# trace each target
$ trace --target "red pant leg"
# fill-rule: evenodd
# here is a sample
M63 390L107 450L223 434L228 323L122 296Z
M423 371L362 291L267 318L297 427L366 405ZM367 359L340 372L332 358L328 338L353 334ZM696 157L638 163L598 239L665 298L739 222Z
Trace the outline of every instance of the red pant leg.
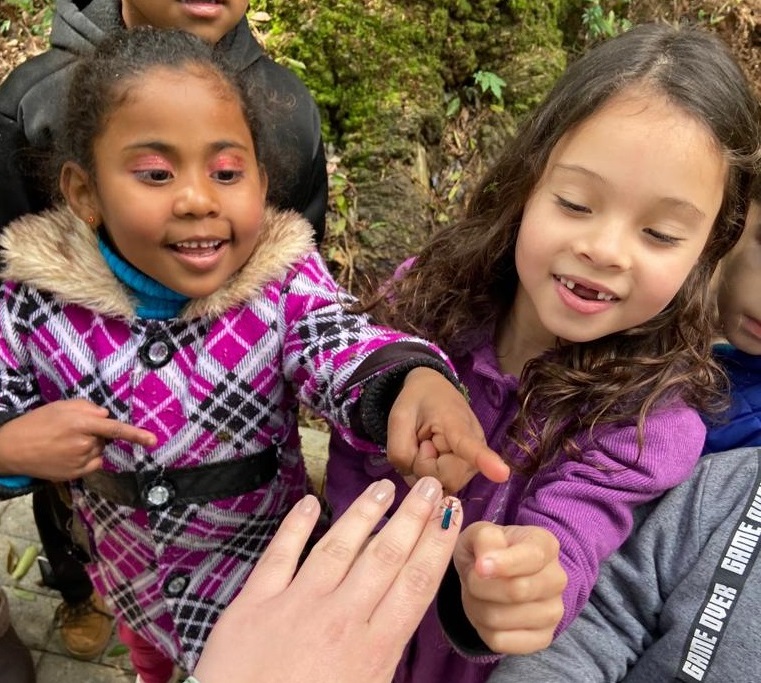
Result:
M130 657L133 667L144 683L168 683L173 673L174 665L172 661L161 652L122 622L118 621L117 625L119 637L122 643L130 648Z

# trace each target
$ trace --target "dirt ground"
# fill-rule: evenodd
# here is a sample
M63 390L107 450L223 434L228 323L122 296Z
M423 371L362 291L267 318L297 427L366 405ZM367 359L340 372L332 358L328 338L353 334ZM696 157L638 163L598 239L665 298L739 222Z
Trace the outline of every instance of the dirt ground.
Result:
M47 35L36 35L33 27L41 23L42 12L35 13L25 12L4 1L0 5L0 27L7 28L4 33L0 34L0 81L4 78L10 70L22 62L29 56L40 53L47 48Z

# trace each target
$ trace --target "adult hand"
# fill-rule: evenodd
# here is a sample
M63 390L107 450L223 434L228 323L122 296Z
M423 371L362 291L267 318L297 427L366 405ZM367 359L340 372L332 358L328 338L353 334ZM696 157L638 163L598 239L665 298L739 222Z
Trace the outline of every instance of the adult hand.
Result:
M389 416L387 454L389 462L404 476L435 476L448 492L459 491L478 471L494 482L503 482L508 478L510 470L502 458L486 444L483 429L464 396L441 374L429 368L414 368L406 377L403 387L392 407Z
M438 512L442 486L431 477L419 480L380 532L366 541L394 499L394 485L386 480L375 482L354 502L313 549L295 576L298 558L318 517L319 505L314 496L307 496L288 514L237 598L227 607L211 633L194 673L200 683L389 683L404 648L434 596L451 556L457 536L457 523L443 530Z
M492 651L507 654L527 654L547 647L552 641L554 631L563 614L562 594L567 582L567 576L559 562L559 543L551 532L536 526L500 526L487 522L476 522L465 529L459 537L454 556L455 566L461 579L464 611L482 639Z
M156 444L156 436L150 432L108 417L108 410L83 399L59 400L42 406L11 420L0 427L0 472L13 475L20 474L53 481L64 481L78 478L95 471L102 466L101 454L107 440L123 440L148 447Z

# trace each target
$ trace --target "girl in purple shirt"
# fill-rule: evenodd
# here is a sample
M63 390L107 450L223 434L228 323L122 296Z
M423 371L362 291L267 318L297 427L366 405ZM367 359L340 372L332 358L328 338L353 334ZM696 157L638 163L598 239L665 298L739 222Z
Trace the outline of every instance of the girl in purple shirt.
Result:
M457 495L464 501L464 529L439 597L408 646L395 678L395 683L483 683L500 653L523 653L543 647L578 615L594 584L600 562L618 548L631 530L633 508L687 479L700 453L706 432L697 411L708 412L721 399L721 375L710 352L709 281L717 262L741 233L745 198L759 148L759 109L751 90L727 48L713 35L694 29L645 24L599 46L571 65L542 104L528 117L501 159L479 185L462 220L441 230L371 306L382 321L430 338L449 352L493 449L500 451L513 472L506 483L496 484L477 474ZM335 436L329 464L328 496L339 514L373 477L387 476L389 465L377 456L350 453ZM417 476L438 472L434 439L409 460L393 462L400 472ZM556 537L568 585L546 570L552 554L527 537L536 526ZM563 610L550 598L562 589Z

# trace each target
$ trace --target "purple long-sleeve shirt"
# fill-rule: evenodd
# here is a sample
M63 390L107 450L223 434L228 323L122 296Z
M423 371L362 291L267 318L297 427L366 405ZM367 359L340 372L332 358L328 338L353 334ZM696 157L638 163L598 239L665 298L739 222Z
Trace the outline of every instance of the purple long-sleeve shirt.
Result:
M622 544L632 529L632 514L634 507L654 498L689 477L703 446L706 431L697 412L679 402L652 413L645 423L643 452L638 452L636 427L602 427L594 432L594 438L580 434L577 439L584 453L580 460L559 459L530 478L514 473L505 484L495 484L479 474L457 494L463 502L465 526L482 519L501 525L537 525L549 530L559 539L562 565L568 576L568 584L563 596L565 612L555 634L560 633L581 611L596 580L600 563ZM483 683L496 664L496 656L467 656L457 651L442 630L435 605L430 608L410 642L394 678L394 683L440 683L447 680L459 683ZM491 342L483 342L468 353L453 360L461 380L469 390L473 410L479 418L490 446L499 452L504 451L505 431L516 414L518 378L501 373ZM358 453L334 437L328 464L327 494L337 517L370 481L385 476L398 483L397 503L403 497L406 487L383 458Z

